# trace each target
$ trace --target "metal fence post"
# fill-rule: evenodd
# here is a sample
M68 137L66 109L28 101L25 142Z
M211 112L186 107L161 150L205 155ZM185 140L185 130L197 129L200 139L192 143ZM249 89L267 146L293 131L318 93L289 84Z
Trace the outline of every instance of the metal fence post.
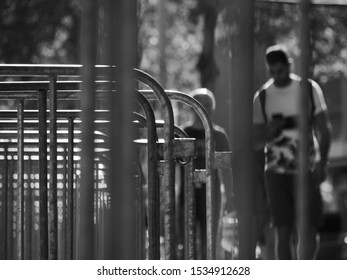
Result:
M56 75L52 75L48 77L50 81L49 88L49 105L50 109L49 118L50 119L49 126L49 132L50 130L49 139L49 187L50 191L49 200L49 211L51 212L50 219L50 235L49 233L50 254L49 259L58 259L58 233L57 202L57 90L56 85L57 79Z
M238 210L239 220L239 259L255 259L255 253L254 229L253 188L253 182L252 157L253 153L252 146L252 124L253 80L253 66L254 26L254 0L239 0L237 2L240 9L240 14L238 20L238 29L240 30L233 39L235 42L233 51L233 55L234 85L232 98L233 126L232 136L233 134L232 149L234 155L233 166L233 174L235 190L236 203Z
M4 213L5 217L4 222L4 259L6 260L8 257L8 241L7 243L8 237L8 233L9 217L9 213L8 209L9 203L8 204L9 198L9 184L8 179L9 173L8 175L9 170L8 165L8 149L7 145L4 145L4 173L3 178L4 198L5 198L4 203Z
M68 187L68 191L67 198L68 196L67 205L68 219L67 223L68 233L68 246L69 250L68 259L74 259L74 215L75 211L74 204L74 192L73 188L74 184L74 158L73 160L74 152L74 145L73 141L74 137L73 133L74 129L74 125L73 118L69 118L68 131L68 149L67 154L68 158L67 167Z
M20 218L19 222L20 226L17 230L17 233L20 232L20 237L18 236L16 237L20 239L20 259L24 260L25 254L25 230L24 223L25 219L24 202L24 100L20 99L17 104L17 163L17 172L18 176L17 181L17 187L19 200Z
M297 224L299 237L298 258L305 258L309 249L307 246L312 242L308 241L310 237L308 231L309 220L308 219L308 209L310 201L309 197L308 174L308 157L309 117L309 110L307 110L307 105L309 101L308 94L309 88L308 79L310 76L311 48L310 39L311 39L310 32L310 21L309 17L310 5L310 0L301 0L300 5L300 27L299 31L300 45L300 75L302 79L301 87L301 91L299 103L300 112L299 117L299 144L300 142L298 161L298 179L296 188L297 202L296 211L298 219Z
M38 111L39 127L39 211L40 215L39 217L40 239L40 259L45 259L46 261L49 257L48 232L48 197L47 182L48 184L47 175L48 171L47 167L48 163L47 158L47 117L46 113L47 107L47 91L38 91L39 113Z
M82 122L81 126L82 130L82 141L81 145L82 150L81 169L80 208L80 221L79 228L80 236L78 239L78 244L77 259L94 259L95 255L94 253L95 249L94 242L95 242L94 233L94 148L94 121L95 99L95 73L97 38L97 1L91 0L84 0L83 5L82 32L82 42L81 46L82 62L83 66L82 71L82 87L83 97L81 103L82 110L81 115Z
M129 0L127 1L112 1L113 7L109 12L109 16L115 20L111 22L111 52L112 62L117 68L115 79L117 88L117 98L114 98L110 109L111 113L111 154L110 173L111 211L110 232L111 236L110 241L110 259L136 259L136 223L136 213L132 210L136 205L136 191L133 182L133 140L132 111L134 100L134 94L135 82L133 70L137 62L137 12L137 0ZM122 230L119 230L119 225L122 225Z

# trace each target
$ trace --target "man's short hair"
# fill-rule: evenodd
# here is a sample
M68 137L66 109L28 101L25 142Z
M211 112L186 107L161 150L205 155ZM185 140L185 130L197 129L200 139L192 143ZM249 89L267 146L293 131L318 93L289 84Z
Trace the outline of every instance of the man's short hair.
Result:
M267 64L272 65L277 63L281 63L287 65L291 63L291 59L285 47L284 47L280 45L273 45L275 46L270 46L266 51L266 60Z

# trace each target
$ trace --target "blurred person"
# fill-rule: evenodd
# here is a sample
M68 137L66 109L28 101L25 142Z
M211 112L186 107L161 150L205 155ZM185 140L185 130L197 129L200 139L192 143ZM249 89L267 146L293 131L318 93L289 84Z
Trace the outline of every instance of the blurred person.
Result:
M216 204L214 210L215 216L214 218L215 224L213 225L214 235L217 239L217 236L222 211L229 212L232 210L232 186L231 169L225 169L221 170L217 170L215 178L217 188L215 188L215 200ZM196 184L194 183L195 188L196 212L196 223L198 252L197 256L202 259L206 259L206 183ZM205 169L205 143L205 130L201 119L195 114L192 122L183 125L183 129L188 135L188 136L197 140L197 148L202 156L198 156L193 159L194 169ZM216 109L216 103L215 98L212 92L206 88L198 88L191 93L190 95L199 102L206 110L211 119ZM215 141L215 151L230 151L230 146L228 136L225 130L220 126L212 122ZM180 218L180 223L182 223L183 219L184 191L182 183L180 191L179 207L181 211ZM212 241L216 244L218 240Z
M272 77L257 91L253 104L253 122L254 146L257 151L265 148L265 184L270 206L271 216L275 231L275 258L280 259L295 259L293 244L297 238L295 210L295 187L297 171L297 154L299 137L298 133L299 99L301 78L291 72L292 61L285 48L279 45L268 47L265 55L268 71ZM321 182L325 180L328 156L331 139L331 127L328 117L327 108L322 91L318 84L312 80L308 80L309 84L309 103L307 107L310 115L309 161L308 179L309 197L309 226L310 244L307 244L309 249L306 256L296 256L300 259L314 259L317 253L318 245L318 228L322 221L322 201L319 186ZM300 235L296 245L300 247Z

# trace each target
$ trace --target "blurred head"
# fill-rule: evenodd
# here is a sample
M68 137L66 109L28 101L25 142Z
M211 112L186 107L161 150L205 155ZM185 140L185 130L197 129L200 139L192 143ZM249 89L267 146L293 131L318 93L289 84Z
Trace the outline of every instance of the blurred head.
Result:
M266 60L268 68L270 74L274 80L274 84L279 87L287 85L290 81L290 76L292 59L289 56L286 49L283 46L277 45L269 47L266 51Z
M203 106L206 110L210 116L214 113L216 107L216 103L215 98L212 92L206 88L198 88L191 92L191 96L203 105Z

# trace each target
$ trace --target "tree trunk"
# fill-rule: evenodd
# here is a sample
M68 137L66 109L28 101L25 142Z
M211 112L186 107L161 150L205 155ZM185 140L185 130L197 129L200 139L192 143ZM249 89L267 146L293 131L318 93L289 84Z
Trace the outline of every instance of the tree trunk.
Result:
M197 68L200 73L200 78L201 86L210 89L212 92L214 89L214 84L219 72L215 60L214 56L215 36L215 30L217 22L218 12L218 6L219 0L215 1L203 1L199 2L202 13L204 21L203 34L203 48L198 61Z

